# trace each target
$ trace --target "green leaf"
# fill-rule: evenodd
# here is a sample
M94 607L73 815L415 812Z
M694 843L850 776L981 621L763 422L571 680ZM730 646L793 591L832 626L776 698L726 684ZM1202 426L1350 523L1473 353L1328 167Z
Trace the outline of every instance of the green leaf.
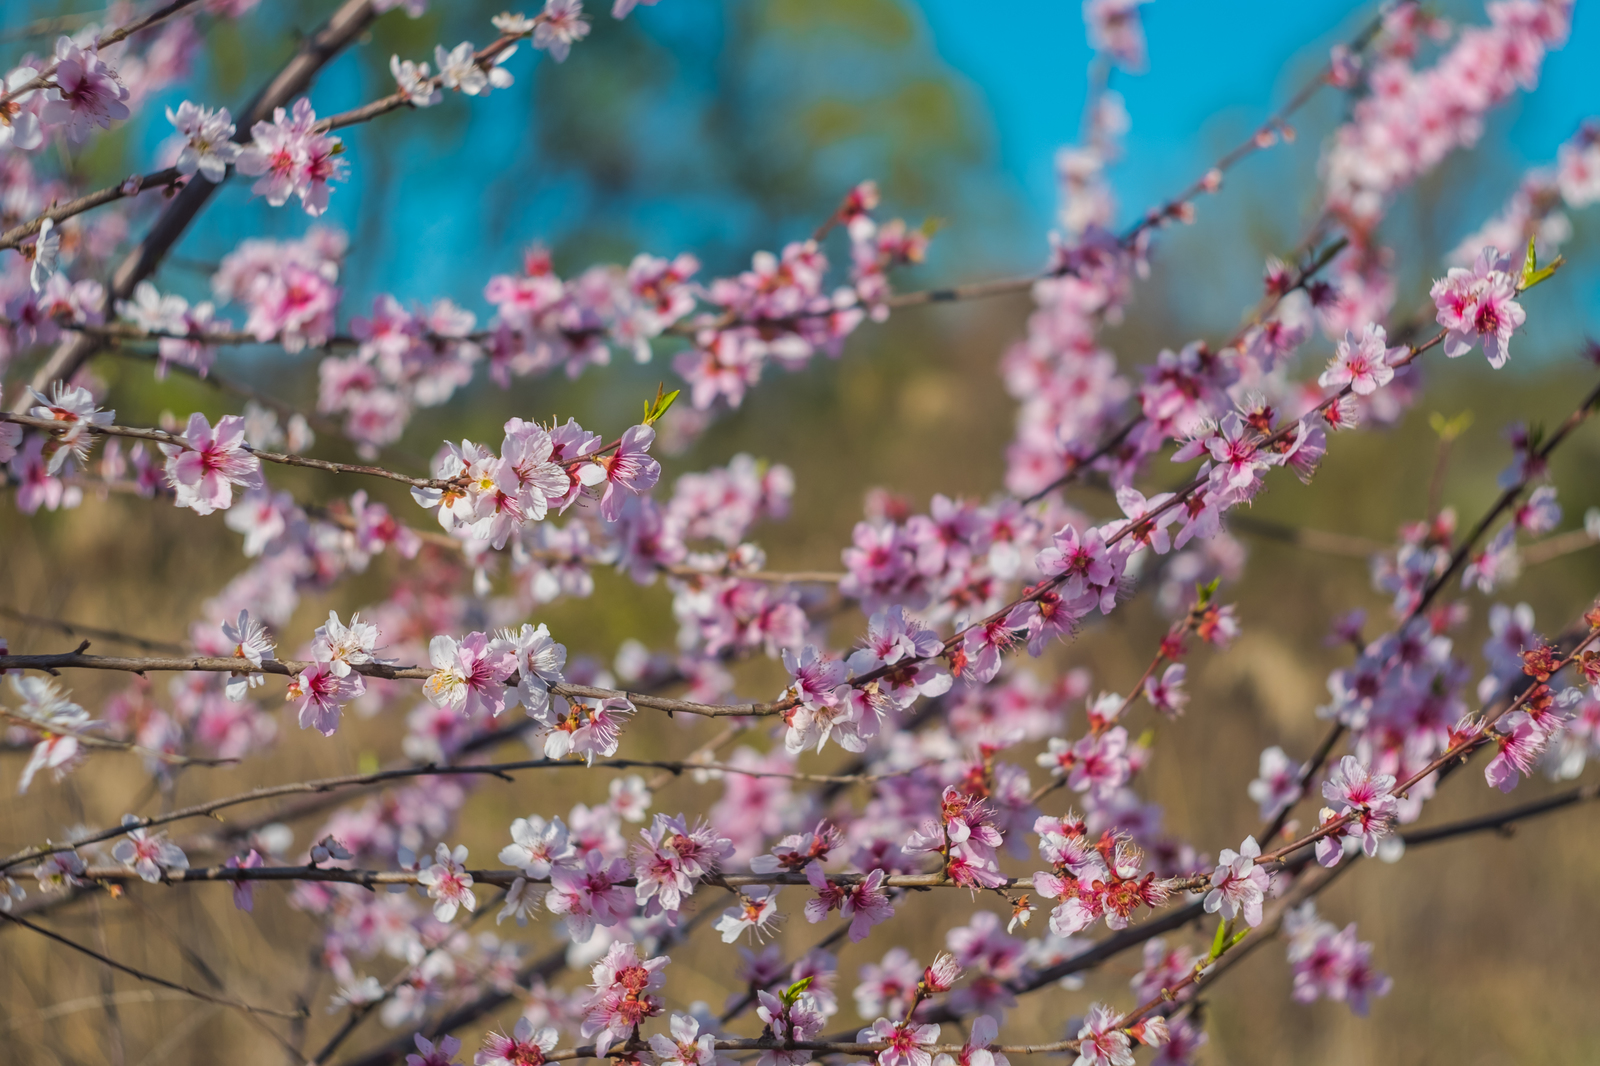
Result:
M1543 268L1538 267L1535 245L1535 237L1530 236L1518 287L1519 292L1524 292L1539 284L1553 275L1564 263L1564 257L1559 255L1551 262Z
M798 999L809 987L813 980L813 976L807 976L795 982L780 994L780 998L786 1007L792 1007Z
M647 401L644 405L644 411L643 424L650 425L659 420L669 410L682 390L675 390L670 393L664 393L664 385L658 384L657 394L652 401Z
M1451 443L1460 437L1473 422L1473 413L1468 410L1448 419L1441 413L1435 412L1430 415L1429 424L1442 443Z

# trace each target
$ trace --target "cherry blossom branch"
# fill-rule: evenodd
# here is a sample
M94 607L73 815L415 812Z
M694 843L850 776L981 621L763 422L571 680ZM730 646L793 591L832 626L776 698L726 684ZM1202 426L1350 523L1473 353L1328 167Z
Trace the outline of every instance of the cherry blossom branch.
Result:
M1593 783L1575 787L1542 799L1533 801L1490 814L1399 834L1408 849L1476 833L1493 830L1508 835L1513 831L1516 824L1527 819L1600 799L1600 784Z
M248 103L241 114L235 140L241 142L251 137L250 128L304 90L322 67L361 35L376 17L371 0L345 0L318 30L304 38L292 59ZM204 180L188 182L162 213L143 240L123 260L114 273L106 297L105 308L113 308L118 300L127 299L139 281L149 278L219 186ZM78 334L62 342L35 374L31 385L40 392L46 392L53 381L70 379L100 346L96 339ZM29 402L25 395L16 410L24 410Z
M214 995L134 968L25 919L1 910L0 917L87 956L107 966L140 980L183 993L196 999L239 1010L254 1015L291 1019L305 1016L305 1010L284 1011L254 1005L226 997Z
M195 766L210 767L231 766L243 761L238 757L221 758L188 756L174 752L157 751L132 742L103 737L36 720L28 716L0 707L0 717L48 735L70 737L85 747L130 752L174 766Z
M1521 557L1524 566L1536 566L1591 547L1600 542L1584 528L1552 536L1530 545L1522 550Z
M102 34L95 42L95 49L100 50L122 41L141 31L159 23L195 4L199 0L172 0L174 1L140 18L135 19L121 27ZM29 92L54 87L53 77L59 65L58 61L52 60L39 70L33 79L7 91L0 89L0 108L16 98Z
M949 656L969 633L1000 622L1021 604L1038 600L1067 581L1071 573L1065 572L1040 582L994 612L958 630L943 641L939 652L923 656L908 656L891 665L886 665L852 678L849 683L858 687L876 680L892 672L918 663ZM1209 476L1202 474L1175 490L1165 502L1148 510L1137 522L1128 520L1119 531L1104 539L1108 548L1152 524L1160 516L1185 504L1192 495L1210 483ZM1251 442L1259 453L1288 440L1299 429L1299 421L1289 421L1272 433L1263 435ZM1443 343L1447 331L1442 330L1421 344L1409 347L1406 354L1388 364L1394 368L1406 366L1428 351ZM1303 415L1301 420L1320 414L1354 392L1353 385L1347 384L1329 395Z
M1417 783L1459 759L1464 760L1493 740L1492 726L1503 717L1520 709L1536 696L1548 692L1548 686L1541 683L1531 685L1500 710L1486 713L1481 721L1460 739L1393 789L1392 796L1403 799ZM1256 865L1280 864L1285 856L1338 832L1363 815L1361 808L1354 808L1348 812L1323 823L1302 838L1261 855ZM1550 677L1575 662L1584 650L1600 639L1600 612L1596 612L1587 635L1570 653L1556 661L1548 672Z
M0 655L0 669L31 669L54 673L61 669L91 669L138 673L171 672L269 673L284 676L295 676L314 665L311 661L265 660L257 667L237 657L132 658L104 657L73 652L48 655ZM557 696L595 699L624 698L638 706L674 713L686 713L709 717L776 716L796 705L791 697L768 703L711 705L624 690L557 682L548 686L549 692ZM390 666L376 663L350 664L351 671L386 680L425 680L435 672L431 668ZM515 675L507 683L514 686L518 681Z
M422 1027L422 1031L436 1037L459 1028L503 1006L517 994L517 986L528 987L536 981L546 981L569 968L567 947L561 946L520 970L510 988L498 988L492 985L473 1000L447 1013L428 1026ZM340 1066L378 1066L404 1059L415 1047L411 1036L399 1036L353 1060L347 1060ZM700 924L716 913L714 909L705 909L695 913L660 939L654 950L661 951L686 940Z
M161 869L161 883L173 885L207 882L302 882L351 884L369 888L392 885L414 885L426 870L386 870L313 866L253 867L217 866ZM806 886L810 884L804 872L716 874L705 881L705 886L730 890L752 886ZM880 883L883 888L928 890L942 888L971 889L958 883L941 870L932 873L887 875ZM522 869L466 869L474 883L506 888L519 880L532 884L550 884L550 876L530 877ZM129 883L143 879L131 866L89 866L78 876L85 880L112 883ZM828 875L828 880L835 885L854 885L865 881L868 874L845 873ZM1031 877L1007 878L1002 888L1033 887ZM636 887L636 878L626 878L611 883L619 887Z
M1411 617L1417 617L1465 564L1473 548L1497 518L1516 503L1550 455L1568 436L1588 419L1600 402L1600 384L1596 384L1585 397L1578 409L1568 416L1540 447L1530 452L1530 458L1538 462L1524 462L1517 483L1505 489L1453 553L1446 568L1425 587L1418 604L1411 613Z
M46 220L59 221L134 195L146 189L168 186L184 180L185 176L174 167L142 177L134 176L118 184L48 209L29 221L0 234L0 250L17 247L25 240L38 232ZM405 92L397 92L365 105L321 120L314 127L315 132L326 132L363 123L403 107L415 108ZM495 58L525 35L502 35L474 56L474 63L485 69L492 65ZM106 333L101 335L160 337L173 335L155 331L137 331L133 333ZM253 335L246 333L227 334L235 339L223 343L260 342ZM436 90L443 87L443 73L421 81ZM248 125L242 125L236 140L248 140ZM548 19L542 14L529 21L536 24ZM172 7L180 7L197 0L184 0ZM0 108L8 98L0 93ZM90 327L82 332L100 332ZM12 95L27 91L26 86Z
M1506 489L1480 520L1452 557L1451 565L1425 590L1424 594L1401 622L1401 628L1422 614L1433 598L1464 561L1495 519L1516 501L1531 479L1526 470L1516 485ZM1318 774L1345 731L1343 723L1335 722L1319 744L1314 754L1297 775L1297 794L1294 802L1286 805L1270 822L1259 839L1269 841L1283 829L1294 809L1305 796L1309 784ZM1597 384L1574 411L1536 453L1541 464L1593 411L1600 398L1600 384ZM1588 534L1578 530L1588 540Z
M389 782L423 777L488 775L506 777L510 772L529 769L582 768L585 762L540 759L501 763L448 765L426 764L395 767L362 774L346 775L263 787L149 817L132 819L118 826L82 836L70 844L48 845L25 849L0 861L0 871L30 860L123 836L134 829L146 829L198 817L209 817L224 809L287 795L331 793ZM918 768L873 775L861 774L827 775L748 770L731 764L712 763L692 757L684 760L643 760L621 759L596 760L595 767L619 769L654 767L675 776L686 772L716 771L754 777L785 778L831 784L855 784L902 776ZM489 733L495 743L520 733L526 725ZM699 750L713 749L732 738L731 730ZM276 822L284 817L281 812L274 812L269 819Z
M1147 420L1141 411L1128 419L1089 453L1081 458L1070 454L1064 457L1068 468L1054 480L1022 501L1024 505L1033 504L1069 483L1120 447L1131 433ZM1347 238L1341 238L1332 242L1300 270L1288 285L1264 298L1242 326L1223 345L1224 349L1237 346L1251 327L1259 323L1289 294L1305 287L1312 277L1326 267L1347 245Z
M142 176L134 175L117 184L57 205L53 205L29 221L18 225L0 234L0 250L15 248L39 232L45 221L57 222L111 203L136 196L141 192L170 186L183 180L184 176L175 166Z
M242 444L241 448L262 461L329 472L376 477L399 482L416 488L447 489L460 486L462 479L419 478L371 465L341 463L293 454L273 452ZM191 450L184 436L159 429L114 425L70 424L52 419L43 419L15 413L0 413L0 422L9 422L44 432L57 434L66 432L74 425L85 428L94 435L125 437Z

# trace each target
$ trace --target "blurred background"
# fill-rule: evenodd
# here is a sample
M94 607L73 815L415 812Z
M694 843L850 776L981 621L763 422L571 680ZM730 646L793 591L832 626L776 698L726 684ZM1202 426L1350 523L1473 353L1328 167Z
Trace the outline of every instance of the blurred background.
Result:
M324 219L350 234L341 324L385 291L406 301L448 296L487 319L482 283L542 242L564 276L597 262L692 249L715 276L811 231L857 180L877 179L887 216L940 220L928 263L896 281L902 289L1039 269L1056 209L1054 149L1077 136L1090 56L1077 3L1037 0L980 5L949 0L663 0L619 23L596 10L594 31L561 66L524 48L510 62L513 88L347 130L351 174ZM1579 353L1600 312L1600 217L1574 214L1568 267L1526 300L1530 317L1508 369L1492 375L1477 356L1427 368L1428 393L1397 426L1337 439L1313 489L1277 477L1235 534L1248 555L1244 580L1228 587L1244 631L1230 651L1193 657L1189 713L1163 730L1143 787L1166 808L1170 830L1213 854L1259 824L1244 787L1268 744L1304 758L1321 735L1326 673L1350 655L1323 642L1330 618L1357 606L1384 617L1361 543L1390 544L1399 523L1423 518L1439 445L1428 416L1473 414L1444 471L1442 500L1470 523L1493 499L1509 421L1559 422L1596 375ZM1281 950L1262 950L1206 995L1209 1041L1202 1063L1594 1063L1600 1043L1594 885L1600 877L1600 812L1579 808L1518 829L1418 850L1393 867L1366 862L1320 900L1325 918L1358 926L1396 987L1362 1020L1338 1003L1293 1004ZM742 405L665 463L664 482L744 452L791 466L797 481L792 517L757 530L773 569L836 568L869 488L888 486L922 511L933 492L985 498L998 491L1015 409L995 370L1032 306L1023 296L899 313L794 376L773 369ZM1144 8L1150 73L1113 76L1133 122L1113 178L1125 220L1185 186L1280 104L1371 14L1365 4L1158 1ZM0 606L181 642L204 602L244 566L239 538L222 523L139 499L89 497L79 510L24 516L0 506ZM1195 338L1225 338L1257 298L1263 258L1293 248L1316 201L1318 149L1345 105L1326 93L1296 119L1297 140L1250 158L1186 228L1162 232L1130 315L1106 339L1126 370ZM283 1053L231 1011L155 992L15 929L0 929L0 1044L15 1063L276 1063ZM317 925L264 886L252 917L234 912L226 887L135 888L121 901L97 895L50 915L50 926L133 964L205 988L209 973L246 1001L311 1004L310 1048L339 1022L322 1011L334 984L312 968ZM1547 60L1539 87L1494 114L1481 140L1404 196L1382 232L1399 254L1397 321L1413 317L1443 259L1599 106L1600 17L1580 4L1570 44ZM396 721L350 717L334 743L300 732L285 711L276 748L230 769L187 769L157 794L134 756L97 755L85 771L0 805L0 849L258 784L349 772L399 756ZM194 76L64 165L92 188L149 166L171 131L160 111L182 99L241 104L333 4L282 0L211 28ZM473 388L414 419L400 449L422 458L443 438L496 439L507 416L617 424L672 373L662 350L653 364ZM310 95L324 115L390 92L389 55L424 59L436 43L490 40L495 3L457 0L410 19L395 11L320 76ZM608 661L624 639L671 647L670 594L599 570L593 597L554 603L538 615L569 648ZM300 210L268 208L230 181L157 277L159 287L202 299L215 264L244 237L297 238L311 221ZM1030 666L1044 679L1084 666L1098 689L1128 689L1168 625L1147 594ZM603 799L607 775L568 773L479 788L452 839L488 863L513 817ZM93 366L126 424L238 406L181 375L154 382L147 365L102 359ZM1578 551L1529 569L1503 600L1530 603L1545 633L1565 628L1600 590L1600 553ZM1091 973L1083 991L1043 990L1023 998L1003 1029L1008 1040L1053 1039L1092 999L1127 1002L1131 955ZM217 370L309 409L315 402L315 354L245 349L223 353ZM892 935L840 952L840 991L897 939L928 962L953 922L934 892L907 902ZM674 950L668 1004L720 1003L736 988L720 943ZM1552 465L1569 530L1600 500L1600 432L1584 428ZM308 634L331 607L344 614L378 600L401 562L391 555L301 607L288 633ZM0 9L6 63L52 39L24 36L35 19L92 12L84 4L8 0ZM681 756L714 730L640 716L622 753ZM1442 791L1423 824L1504 806L1474 770ZM0 617L13 653L67 650L69 637ZM678 780L657 793L656 811L704 810L721 789ZM739 665L740 693L769 699L784 683L773 663ZM1262 523L1344 535L1338 552L1260 535ZM350 491L330 478L274 470L272 480L314 499ZM67 681L92 713L125 681L77 674ZM1488 600L1469 592L1470 621L1458 637L1474 650L1486 636ZM786 956L818 939L789 893ZM1091 516L1113 514L1112 496L1089 484L1070 495ZM469 1056L482 1032L515 1016L514 1004L461 1031ZM10 794L27 749L0 754L0 789ZM373 1018L341 1054L393 1039ZM498 931L547 951L551 928ZM415 507L380 486L372 492L416 524ZM1441 3L1444 15L1482 22L1478 6ZM840 645L863 624L850 613L835 622ZM1535 780L1510 797L1523 802L1553 787ZM835 1030L855 1025L845 995ZM329 437L318 454L349 459Z

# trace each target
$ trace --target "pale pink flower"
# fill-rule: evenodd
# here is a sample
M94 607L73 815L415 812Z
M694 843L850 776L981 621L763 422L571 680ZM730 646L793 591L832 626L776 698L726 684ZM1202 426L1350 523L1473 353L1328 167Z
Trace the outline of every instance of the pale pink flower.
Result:
M160 883L165 869L185 870L190 865L182 849L168 840L165 833L149 834L145 828L132 828L112 850L112 856L116 861L133 868L141 879L150 883ZM123 817L123 825L138 825L137 817L130 814Z
M233 898L236 909L248 912L253 911L253 899L254 881L241 878L233 881ZM244 857L230 856L224 865L231 869L255 869L264 865L264 858L252 847Z
M491 1033L487 1035L481 1048L474 1056L474 1066L542 1066L548 1053L554 1049L559 1039L559 1033L556 1028L548 1026L536 1029L528 1017L520 1017L510 1037L500 1033Z
M625 920L634 912L634 891L616 884L632 876L627 861L621 858L608 861L599 849L587 851L580 863L572 866L560 865L551 869L551 886L545 901L550 912L565 917L569 932L575 942L586 940L597 925L610 928Z
M1255 865L1255 860L1261 853L1259 846L1252 835L1246 838L1239 851L1223 849L1211 880L1212 888L1204 900L1204 908L1209 914L1221 911L1224 918L1230 919L1241 913L1248 925L1255 926L1261 923L1264 898L1271 881L1269 872Z
M452 851L444 842L436 846L435 863L418 873L418 884L426 886L429 898L434 899L433 914L438 921L448 923L454 918L459 908L463 907L470 912L476 909L476 898L472 891L473 879L464 866L469 850L463 845L459 845Z
M1299 779L1304 767L1289 758L1281 747L1273 746L1264 750L1260 756L1258 777L1248 784L1247 793L1250 799L1258 803L1261 817L1269 820L1275 818L1300 798L1303 792Z
M507 702L507 690L505 685L514 667L512 657L482 632L467 633L459 642L446 635L435 636L429 644L430 660L435 670L423 685L424 695L437 706L450 708L465 716L471 716L482 708L495 717L505 710Z
M43 143L43 130L38 113L40 101L36 90L20 92L21 87L35 80L38 71L29 65L13 69L0 83L0 92L13 94L8 102L0 106L0 149L34 150Z
M724 910L715 925L724 943L733 943L747 932L756 938L763 939L774 932L781 915L777 911L776 902L780 889L770 886L752 886L744 891L737 907Z
M432 106L442 101L442 93L430 75L430 68L428 62L416 63L410 60L402 61L397 54L391 56L390 69L399 91L410 105L419 108Z
M1077 1035L1081 1041L1075 1066L1135 1066L1129 1037L1115 1026L1120 1019L1120 1013L1110 1006L1096 1003L1092 1005Z
M660 477L661 465L647 454L656 434L650 426L636 425L626 430L613 454L596 458L579 468L579 478L586 487L605 486L601 501L601 512L607 521L616 521L621 515L625 496L621 489L637 494L646 492L656 484Z
M446 1035L441 1037L437 1045L419 1033L414 1034L414 1042L418 1053L407 1054L405 1061L406 1066L456 1066L454 1059L461 1046L461 1042L457 1037Z
M592 971L592 993L581 1028L582 1036L595 1038L596 1053L603 1055L617 1041L627 1039L644 1020L660 1014L663 1008L662 999L649 993L661 988L665 980L664 968L671 960L665 955L641 961L633 942L615 941Z
M286 691L286 699L301 701L298 712L300 728L315 728L325 736L330 736L337 731L344 704L362 695L366 691L363 676L355 673L339 674L332 663L315 661L291 682Z
M1435 281L1429 293L1437 306L1437 322L1447 330L1444 342L1444 353L1452 359L1465 354L1481 339L1490 365L1496 368L1503 366L1509 355L1509 339L1526 320L1526 313L1516 301L1516 282L1509 272L1512 261L1490 245L1480 252L1472 269L1452 268L1444 279Z
M648 1041L658 1066L715 1066L733 1061L718 1055L715 1049L716 1035L711 1032L700 1032L700 1022L692 1015L673 1013L669 1022L670 1037L663 1034L653 1034Z
M879 1066L931 1066L934 1054L928 1049L936 1044L941 1026L934 1024L901 1023L880 1017L870 1027L860 1030L857 1036L857 1043L884 1043L888 1045L877 1053L876 1060Z
M53 680L14 672L7 678L14 693L22 702L14 711L15 716L27 720L41 735L19 777L18 793L26 793L39 769L51 769L59 781L75 764L82 750L76 732L93 724L87 711L67 698ZM4 642L0 640L0 654L4 653Z
M258 671L264 661L275 660L275 646L263 624L251 617L248 610L242 609L235 623L222 623L221 629L223 637L232 647L232 656L242 660ZM265 676L258 672L231 673L224 689L229 699L238 702L244 699L249 690L265 683Z
M176 504L204 514L229 508L233 501L233 485L249 488L261 488L265 484L259 459L250 453L244 439L244 420L236 415L223 416L213 429L203 414L194 413L190 417L182 445L164 444L160 446L167 458L166 477L176 493Z
M1361 839L1367 856L1375 855L1379 840L1388 834L1397 814L1397 800L1391 793L1396 782L1394 776L1385 774L1372 774L1358 757L1347 755L1342 758L1323 786L1323 796L1336 806L1340 814L1355 812L1358 817L1343 830L1347 835Z
M1341 388L1348 385L1355 394L1365 396L1388 384L1394 377L1393 365L1410 353L1405 346L1386 348L1386 333L1383 327L1370 322L1359 337L1352 331L1346 331L1345 338L1337 345L1335 357L1317 381L1323 388Z
M71 141L80 143L88 137L95 125L109 130L112 121L129 118L129 91L112 68L102 61L96 48L82 49L66 36L60 36L55 47L56 67L53 88L47 90L40 118L49 125L62 127Z
M48 448L53 449L47 472L53 475L58 473L68 457L74 457L81 463L86 460L92 442L91 429L112 424L115 417L115 411L98 409L93 396L88 389L58 381L52 387L52 397L48 399L36 390L30 389L39 404L28 411L32 417L57 422L62 427L53 434L53 439Z
M167 119L187 141L175 164L179 172L188 175L199 173L211 183L220 183L226 175L227 169L236 160L243 148L232 140L235 130L228 108L209 109L184 100L175 113L169 106L166 111Z
M558 63L564 61L573 43L586 37L590 30L590 25L582 16L582 0L546 0L541 20L534 30L532 40L534 47L547 50Z

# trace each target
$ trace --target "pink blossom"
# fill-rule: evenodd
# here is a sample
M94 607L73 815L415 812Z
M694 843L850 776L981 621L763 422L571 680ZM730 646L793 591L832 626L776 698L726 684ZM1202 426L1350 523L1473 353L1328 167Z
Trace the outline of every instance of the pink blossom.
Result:
M56 67L53 87L47 91L40 117L44 123L61 126L73 142L80 143L88 137L95 125L108 130L112 121L129 118L129 92L115 71L101 59L95 47L81 48L68 37L60 36L55 47Z
M1522 777L1531 775L1535 762L1548 743L1549 735L1524 714L1507 731L1493 733L1493 739L1497 747L1496 754L1485 767L1485 780L1504 794L1514 790Z
M876 869L854 883L838 884L826 878L819 863L814 862L806 867L807 879L819 895L805 905L807 920L814 923L822 920L830 910L838 909L843 917L851 920L849 934L852 942L859 942L866 937L871 927L892 917L893 909L882 886L885 875L883 869Z
M441 1037L437 1045L419 1033L414 1034L414 1043L418 1052L406 1055L405 1066L456 1066L454 1059L461 1046L461 1042L458 1038L447 1035Z
M301 701L298 713L301 729L315 728L325 736L330 736L338 729L343 705L365 693L365 683L362 675L355 673L340 674L331 662L315 661L291 682L286 693L286 698Z
M327 208L330 181L346 179L348 166L342 157L343 143L339 138L315 132L317 120L308 98L300 97L289 112L276 107L272 123L261 121L252 126L252 141L237 157L236 166L241 173L260 177L251 190L265 197L272 206L282 206L290 195L298 195L306 212L314 217L321 215Z
M541 20L534 30L532 41L535 48L547 50L557 62L563 62L568 55L572 44L586 37L590 30L590 25L582 16L582 0L546 0Z
M1256 926L1261 923L1264 898L1271 881L1269 873L1255 864L1255 860L1262 852L1252 835L1246 838L1239 851L1223 848L1211 880L1212 888L1204 899L1204 908L1209 914L1221 911L1224 918L1231 919L1240 913L1249 925Z
M1304 791L1298 779L1304 768L1289 758L1281 747L1274 746L1263 750L1260 757L1258 777L1249 783L1247 790L1250 799L1258 803L1261 817L1266 820L1274 819L1300 798Z
M1337 806L1340 814L1355 812L1356 818L1346 828L1347 835L1361 839L1367 856L1375 855L1379 840L1389 832L1397 813L1397 800L1390 794L1396 782L1392 775L1371 773L1357 757L1347 755L1342 758L1323 786L1323 796Z
M471 912L476 909L476 898L472 891L473 879L464 866L469 850L463 845L459 845L452 851L444 842L436 846L435 862L418 874L417 883L426 887L429 898L434 900L433 914L438 921L447 923L454 919L459 907Z
M1133 73L1142 73L1146 66L1146 43L1138 8L1149 0L1084 0L1083 14L1092 48L1111 57L1120 66Z
M692 1015L673 1013L669 1022L670 1037L663 1034L655 1034L649 1037L649 1045L658 1066L718 1066L733 1061L718 1055L715 1049L716 1035L712 1032L700 1032L700 1022Z
M560 1037L557 1028L548 1026L536 1029L528 1018L520 1017L510 1037L500 1033L491 1033L486 1036L482 1047L474 1056L474 1066L542 1066L548 1053L554 1049Z
M602 1055L617 1041L628 1039L634 1030L646 1019L660 1014L663 1008L662 999L649 993L661 988L665 980L664 968L671 960L665 955L641 961L634 944L626 941L613 942L605 955L592 969L592 993L581 1028L583 1037L594 1037L597 1052Z
M1510 258L1491 246L1480 251L1472 269L1452 268L1445 278L1434 282L1430 294L1437 306L1437 322L1447 330L1444 342L1445 354L1453 359L1465 354L1481 339L1490 365L1496 368L1503 366L1509 355L1509 339L1526 319L1525 312L1514 298L1517 293L1516 282L1508 272L1511 266Z
M435 669L423 686L424 695L437 706L451 708L468 718L483 709L496 718L505 709L507 702L506 683L514 667L513 658L481 632L473 632L458 641L446 635L434 636L429 645L430 661Z
M1135 1066L1129 1037L1116 1026L1121 1016L1113 1007L1097 1003L1091 1005L1087 1016L1077 1035L1080 1040L1079 1053L1073 1066Z
M1386 332L1380 324L1369 323L1359 337L1352 331L1347 331L1344 338L1337 346L1335 357L1317 381L1323 388L1341 388L1347 384L1356 395L1367 396L1390 382L1394 376L1393 366L1409 354L1409 347L1386 348Z
M236 909L247 912L253 911L253 898L254 882L243 878L233 880L233 898ZM263 866L265 862L262 856L252 847L244 857L230 856L224 865L231 869L254 869Z
M734 943L748 931L752 936L763 939L774 933L782 915L777 911L776 902L779 890L775 887L753 886L742 893L737 907L724 910L715 925L724 943Z
M185 100L180 104L176 113L169 107L166 112L168 120L185 139L186 143L179 155L176 165L180 173L192 175L198 172L211 183L221 183L229 167L237 158L242 148L232 140L235 130L228 108L209 109Z
M72 457L83 463L86 459L92 442L91 429L111 424L115 418L115 411L99 410L89 390L58 381L54 383L50 400L35 390L30 389L39 404L28 411L32 417L57 422L60 428L54 431L49 447L52 452L48 470L51 475L58 473L67 458Z
M150 834L146 829L137 827L139 820L132 814L123 817L124 826L134 825L112 850L112 856L116 861L133 868L141 879L150 883L159 883L166 869L188 869L188 860L182 849L168 840L165 833Z
M85 709L68 699L55 682L49 679L12 672L7 679L12 690L22 703L13 713L17 717L33 724L41 735L19 777L18 794L26 793L39 769L53 770L58 781L76 764L81 750L76 732L95 724ZM0 640L0 654L4 654L4 642Z
M805 1042L816 1038L826 1021L815 997L806 991L788 1003L762 989L757 993L757 1015L780 1044ZM764 1051L756 1061L756 1066L794 1066L811 1061L813 1054L810 1050L789 1050L772 1049Z
M194 413L190 417L182 445L164 443L160 446L167 459L165 476L177 494L177 506L190 508L202 515L229 508L233 501L233 484L248 488L264 487L259 459L251 454L244 440L244 420L236 415L223 416L213 429L203 414Z
M660 478L660 464L647 454L655 436L654 429L645 425L635 425L624 433L615 451L579 468L579 476L584 485L592 487L604 484L605 488L601 500L601 512L607 521L616 521L620 516L625 497L619 488L637 494L647 492Z
M1145 697L1153 707L1170 717L1181 715L1190 697L1184 686L1187 668L1184 664L1176 663L1167 667L1159 679L1153 675L1146 679L1144 687Z
M941 1054L934 1059L935 1066L1010 1066L1010 1061L1005 1055L989 1048L998 1041L998 1022L989 1014L981 1014L972 1021L970 1035L957 1056L953 1058L947 1054Z
M597 924L610 929L624 920L633 913L633 892L616 884L632 876L627 861L621 858L609 860L597 849L587 852L580 863L570 867L563 865L552 868L551 888L546 897L546 907L554 914L564 916L573 941L582 941L589 937Z
M857 1036L857 1043L883 1043L887 1045L875 1055L878 1066L931 1066L934 1054L928 1049L936 1044L941 1026L933 1024L898 1023L885 1018L879 1018L870 1027L860 1030Z

